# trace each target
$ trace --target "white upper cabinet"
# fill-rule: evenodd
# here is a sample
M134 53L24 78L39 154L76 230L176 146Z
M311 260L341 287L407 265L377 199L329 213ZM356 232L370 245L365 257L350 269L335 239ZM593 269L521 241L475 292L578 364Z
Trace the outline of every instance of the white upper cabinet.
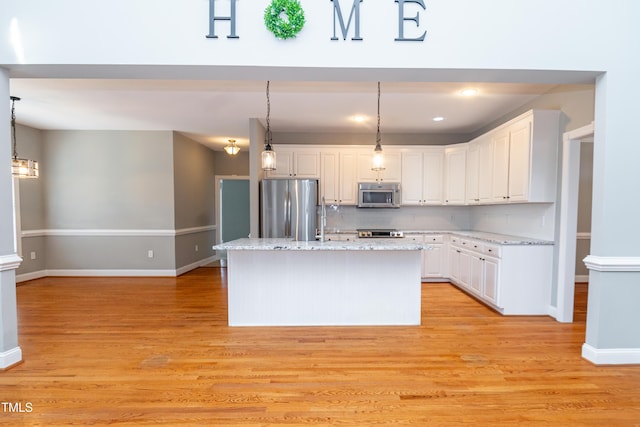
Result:
M447 147L445 150L445 204L450 205L465 205L466 174L466 164L467 144L456 144Z
M509 174L508 185L509 189L508 194L509 201L526 201L528 197L528 192L530 181L531 135L531 120L525 119L514 124L510 129L509 154Z
M493 158L492 200L496 202L508 203L509 162L509 129L502 129L492 134Z
M466 168L466 203L470 205L477 204L486 204L492 202L493 158L493 144L490 136L486 134L471 141L468 146Z
M357 176L356 172L357 168L357 154L353 151L341 151L339 155L339 177L339 198L338 203L348 205L356 205L358 196L357 191Z
M268 177L273 178L320 178L320 153L318 149L301 148L297 147L295 149L278 147L273 147L276 154L276 171L268 171Z
M443 200L444 148L440 147L434 147L427 149L414 149L406 151L402 153L402 175L401 179L402 205L441 205Z
M321 152L321 171L319 185L320 196L325 198L326 203L333 204L339 203L339 191L340 187L339 182L339 152Z
M373 171L372 169L374 151L372 150L360 151L358 154L357 164L358 182L400 182L401 178L401 155L400 151L392 149L383 148L384 166L385 170L379 171Z
M476 139L479 150L478 151L478 191L477 193L480 204L490 203L492 199L493 163L493 146L491 138L487 135L484 135Z
M479 194L479 144L475 141L470 142L467 150L466 169L466 179L465 198L466 204L472 205L480 203Z
M336 151L322 151L321 157L320 195L325 197L326 203L333 204L353 205L357 203L356 160L356 154L352 151Z
M384 149L385 170L372 172L373 147L357 146L320 146L288 145L275 147L277 158L276 170L266 173L267 178L315 178L320 180L320 192L329 203L357 205L357 182L401 182L401 204L407 206L440 205L474 205L537 202L556 202L557 164L560 137L559 122L560 112L556 110L532 110L467 143L444 146L395 146Z
M533 110L513 120L492 133L493 169L492 201L499 203L526 202L554 202L556 197L556 187L557 165L560 133L559 128L559 111L551 110Z

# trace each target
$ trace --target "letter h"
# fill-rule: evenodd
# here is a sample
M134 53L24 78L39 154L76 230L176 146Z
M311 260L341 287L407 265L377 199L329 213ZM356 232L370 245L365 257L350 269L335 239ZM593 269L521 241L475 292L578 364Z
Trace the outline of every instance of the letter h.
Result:
M230 34L226 37L228 38L236 39L240 37L236 33L236 0L230 0L230 16L215 16L215 0L209 0L209 33L205 38L219 38L215 33L214 25L216 21L230 21Z

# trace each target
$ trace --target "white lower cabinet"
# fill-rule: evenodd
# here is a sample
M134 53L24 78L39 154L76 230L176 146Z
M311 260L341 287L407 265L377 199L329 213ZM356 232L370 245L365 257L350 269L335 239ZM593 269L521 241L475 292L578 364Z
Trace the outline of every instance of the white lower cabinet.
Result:
M450 241L449 256L449 278L452 283L476 298L505 315L549 315L551 292L553 245L499 245L475 239L452 236Z
M482 284L482 297L486 300L495 305L498 304L497 298L498 294L498 282L499 260L497 259L487 257L483 259Z
M441 280L447 276L446 271L448 257L447 254L447 247L444 236L440 234L417 234L415 235L407 236L415 241L428 244L430 248L422 251L422 279L439 279Z

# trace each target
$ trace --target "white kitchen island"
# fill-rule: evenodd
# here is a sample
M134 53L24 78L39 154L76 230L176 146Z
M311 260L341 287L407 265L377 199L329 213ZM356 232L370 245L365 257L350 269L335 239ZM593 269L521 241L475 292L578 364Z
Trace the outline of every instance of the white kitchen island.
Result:
M421 250L428 249L426 245L402 239L365 239L353 241L293 241L289 239L240 239L215 246L214 250L227 250L228 286L228 321L230 326L393 325L419 325L421 316Z

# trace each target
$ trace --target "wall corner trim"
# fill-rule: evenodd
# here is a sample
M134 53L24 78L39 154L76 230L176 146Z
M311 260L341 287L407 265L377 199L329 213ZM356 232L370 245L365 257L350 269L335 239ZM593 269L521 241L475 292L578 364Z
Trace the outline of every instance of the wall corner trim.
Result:
M0 271L14 270L18 268L23 261L21 257L16 254L11 254L9 255L4 255L0 256Z
M590 255L583 259L583 261L588 269L591 270L606 272L640 272L640 257L609 257Z
M16 347L5 352L0 352L0 369L2 370L7 369L21 362L22 360L22 352L20 347Z
M610 365L633 364L640 364L640 348L626 348L598 349L586 343L584 343L582 347L582 357L597 365Z

